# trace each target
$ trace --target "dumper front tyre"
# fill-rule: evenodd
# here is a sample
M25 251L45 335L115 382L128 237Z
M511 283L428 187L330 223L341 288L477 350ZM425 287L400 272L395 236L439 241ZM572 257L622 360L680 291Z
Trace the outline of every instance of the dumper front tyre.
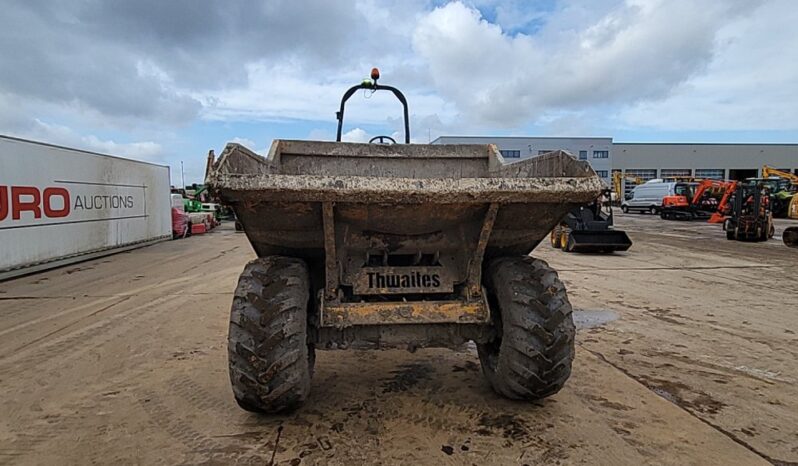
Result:
M494 322L497 328L498 337L489 343L477 345L482 370L494 390L502 396L513 399L528 400L540 399L557 393L564 385L570 374L575 352L575 330L571 306L568 300L565 288L555 272L543 261L529 257L509 257L494 260L486 270L486 284Z
M310 281L307 265L302 260L278 256L270 256L254 260L247 265L241 275L235 293L231 313L228 342L229 371L234 395L239 406L248 411L264 413L275 413L298 407L308 397L315 351L308 341L308 311L310 292Z

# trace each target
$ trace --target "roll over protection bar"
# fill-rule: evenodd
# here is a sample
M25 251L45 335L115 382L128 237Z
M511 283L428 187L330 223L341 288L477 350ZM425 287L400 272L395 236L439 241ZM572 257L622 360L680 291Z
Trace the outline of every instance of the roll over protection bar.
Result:
M336 142L341 142L345 105L348 99L357 91L361 89L368 90L384 90L391 91L402 104L403 108L405 143L409 145L410 141L409 114L407 101L403 93L393 86L378 85L376 78L372 83L363 83L353 86L346 91L342 98L339 111L335 113L338 121L337 130Z

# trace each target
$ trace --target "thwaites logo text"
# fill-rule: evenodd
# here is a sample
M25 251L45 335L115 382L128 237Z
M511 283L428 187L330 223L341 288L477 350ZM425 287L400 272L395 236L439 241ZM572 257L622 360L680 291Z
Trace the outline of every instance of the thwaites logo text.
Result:
M32 226L56 223L109 220L120 218L127 218L146 215L144 203L144 186L104 185L100 186L90 183L75 182L71 185L30 186L22 185L0 185L0 228Z
M393 289L408 288L437 288L441 286L441 278L439 274L435 273L412 272L403 274L368 272L368 287L371 289L380 289L389 288Z

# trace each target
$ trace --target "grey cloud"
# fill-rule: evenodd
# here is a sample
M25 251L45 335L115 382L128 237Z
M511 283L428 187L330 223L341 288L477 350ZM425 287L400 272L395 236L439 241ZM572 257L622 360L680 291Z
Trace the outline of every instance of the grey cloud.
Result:
M170 1L148 0L135 1L118 0L92 2L92 8L81 13L81 20L86 23L92 36L103 37L125 46L136 43L136 48L155 60L179 82L190 86L213 87L229 83L241 83L245 76L243 66L248 62L267 59L290 59L324 67L336 62L355 33L359 18L352 2L321 0L302 1L280 0L258 1L253 0L230 2L183 0Z
M4 57L0 64L0 92L66 105L104 117L118 118L124 121L180 123L190 121L198 115L202 104L190 94L226 87L246 85L246 65L261 60L290 60L312 66L325 67L336 61L351 38L357 18L352 2L315 0L311 2L277 1L222 2L186 0L166 1L147 0L125 1L88 0L83 2L18 2L5 5L0 21L0 47Z
M483 20L478 12L460 3L452 3L435 10L419 23L414 35L414 47L427 61L440 93L456 102L464 117L487 123L508 126L539 118L547 111L633 103L640 100L664 98L679 85L704 70L715 54L716 37L720 29L758 6L760 2L700 2L668 0L661 1L625 3L581 25L581 29L564 34L556 29L573 27L555 14L550 18L547 27L534 36L505 34L499 27ZM582 15L578 12L565 10L565 17Z

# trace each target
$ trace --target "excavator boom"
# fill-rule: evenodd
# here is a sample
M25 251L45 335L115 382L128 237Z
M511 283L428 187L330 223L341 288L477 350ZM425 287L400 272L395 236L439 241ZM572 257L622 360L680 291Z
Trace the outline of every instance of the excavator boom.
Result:
M723 197L721 199L716 212L714 212L708 221L708 223L723 223L727 217L730 206L728 202L731 196L735 191L738 183L736 180L723 183L725 184Z
M793 174L788 172L772 168L765 164L762 168L762 176L765 178L774 177L778 177L786 179L790 181L793 185L798 185L798 175Z

